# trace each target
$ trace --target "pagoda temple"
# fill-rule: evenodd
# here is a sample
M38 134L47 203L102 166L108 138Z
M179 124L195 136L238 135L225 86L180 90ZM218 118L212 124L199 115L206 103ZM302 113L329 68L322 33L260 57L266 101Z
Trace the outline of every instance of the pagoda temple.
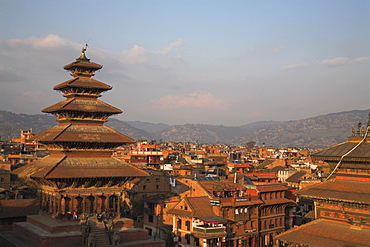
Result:
M326 181L297 191L296 194L299 198L311 199L314 203L314 220L289 231L283 233L275 238L277 241L276 246L302 246L309 247L324 246L349 247L370 246L370 134L370 113L367 128L362 127L359 123L357 130L352 129L352 135L348 137L347 141L322 150L310 156L315 161L324 161L329 163L333 172L329 175Z
M134 140L104 125L109 116L122 113L122 111L98 99L103 92L109 91L113 87L92 78L96 70L100 70L102 66L92 62L84 55L87 49L83 48L80 57L63 68L69 71L73 78L54 87L54 89L63 93L65 100L46 108L41 112L53 114L60 124L34 136L33 140L43 144L51 154L48 156L16 170L17 177L32 179L38 185L40 198L40 214L36 216L29 216L26 223L17 223L15 227L27 239L32 239L33 244L39 246L82 246L87 240L85 231L80 229L82 220L86 227L95 226L100 222L88 222L86 217L108 212L119 220L120 224L111 225L111 230L116 229L118 239L143 240L149 238L145 229L127 231L127 227L133 226L133 221L128 219L123 220L119 218L121 214L121 206L124 199L124 184L133 179L140 177L148 176L148 173L112 156L112 151L117 147L135 142ZM77 221L65 220L72 214L76 215ZM126 229L125 233L122 225Z

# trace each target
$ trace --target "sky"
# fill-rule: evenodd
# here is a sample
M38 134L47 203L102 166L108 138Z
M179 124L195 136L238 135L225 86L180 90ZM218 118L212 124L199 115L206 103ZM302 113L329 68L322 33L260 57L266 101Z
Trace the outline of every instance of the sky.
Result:
M115 117L121 120L173 124L207 124L237 126L253 122L270 120L281 121L297 120L335 112L370 109L370 0L321 0L227 1L188 0L184 1L135 0L82 1L74 0L54 1L0 0L0 110L29 114L41 114L41 110L65 99L62 94L51 89L56 85L72 78L62 67L79 57L82 47L88 44L86 55L93 62L104 66L93 78L112 86L112 90L104 93L101 100L124 111Z

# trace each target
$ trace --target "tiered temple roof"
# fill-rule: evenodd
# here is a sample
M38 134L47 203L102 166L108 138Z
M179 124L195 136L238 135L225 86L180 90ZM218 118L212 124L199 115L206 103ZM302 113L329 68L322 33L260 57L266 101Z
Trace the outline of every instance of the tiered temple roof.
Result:
M90 213L94 210L99 212L112 206L119 213L122 193L124 183L131 179L138 177L148 176L148 173L112 156L113 149L119 146L135 142L134 140L104 125L109 116L122 113L122 111L97 99L104 92L112 89L111 86L91 78L97 70L102 69L101 65L91 62L85 55L86 49L83 49L80 57L75 61L63 67L68 70L74 78L55 86L55 90L63 92L66 100L60 102L43 110L43 112L53 114L60 124L34 136L33 140L43 144L51 152L49 156L18 169L14 172L19 176L33 178L40 187L43 199L42 206L45 210L55 215L73 210L79 211L79 213Z

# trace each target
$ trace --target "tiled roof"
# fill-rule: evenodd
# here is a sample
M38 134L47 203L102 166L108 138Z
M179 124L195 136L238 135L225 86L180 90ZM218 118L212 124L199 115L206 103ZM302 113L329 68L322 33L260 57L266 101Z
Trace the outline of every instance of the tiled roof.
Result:
M179 210L181 209L174 209L174 208L169 210L168 209L167 214L178 215L184 217L191 218L193 217L193 213L189 211Z
M301 172L298 172L292 175L286 179L286 182L294 182L298 183L302 177L306 174L308 173L304 171L299 171Z
M267 159L263 161L262 164L259 165L259 167L265 167L269 165L274 163L276 160L277 159Z
M122 113L122 111L110 105L99 100L93 99L84 99L74 98L70 98L65 100L46 108L42 110L42 112L49 113L55 112L58 111L69 111L90 112L97 112L114 114L118 114Z
M352 201L360 203L370 203L370 182L362 181L347 180L335 179L331 179L321 183L315 184L306 188L296 191L295 194L305 197L326 199L337 200Z
M214 212L210 203L210 199L207 197L185 197L172 209L171 209L166 213L171 214L183 216L190 218L214 217L216 216ZM187 205L189 206L190 210L187 210L179 209L179 204L184 200L185 200Z
M267 200L260 206L266 206L279 204L294 203L294 201L284 198L279 198L281 199Z
M276 183L277 184L271 184L257 185L256 188L258 192L269 192L286 190L288 189L284 186L280 184Z
M208 217L199 217L200 220L206 223L223 223L227 222L227 219L217 216L212 216Z
M98 64L91 62L84 62L76 61L74 62L73 62L64 66L64 69L68 70L74 67L76 67L91 68L97 70L102 68L102 66Z
M215 214L212 209L209 198L207 197L186 197L185 199L190 207L192 208L193 213L194 217L204 217L215 216Z
M211 191L232 190L236 189L245 190L245 188L239 184L233 182L233 181L224 180L222 181L200 181L198 182L208 190Z
M110 157L61 157L47 156L47 157L24 166L14 171L15 174L17 174L21 177L31 177L48 179L65 178L88 178L119 177L137 177L148 176L148 173L124 162L122 160Z
M0 200L0 208L1 206L0 214L0 218L8 218L19 217L23 217L28 215L37 214L39 209L39 203L37 199L12 199L8 200Z
M277 166L272 168L271 167L270 172L278 172L278 171L286 169L286 167L281 166Z
M283 233L275 237L274 239L289 243L299 244L303 246L320 247L334 246L337 247L359 247L370 246L370 229L364 228L354 227L348 224L344 224L328 221L323 219L319 219L306 224Z
M325 149L311 155L312 158L316 160L323 160L327 161L328 160L337 160L339 161L341 157L342 156L355 147L358 143L359 142L354 142L346 141L348 142L341 143ZM362 142L357 148L347 155L345 156L343 160L357 159L362 160L370 160L370 143L368 142Z
M64 88L70 87L83 88L93 88L103 90L108 90L112 89L112 87L106 84L91 78L81 78L77 77L72 79L55 86L54 85L54 90L60 90Z
M102 125L81 125L68 124L64 125L58 125L53 127L34 136L31 140L36 140L42 143L43 142L84 142L117 143L123 143L121 144L130 143L134 143L134 140L106 126Z
M246 201L227 201L221 200L221 203L223 207L232 206L251 206L259 204L263 204L264 202L260 200Z

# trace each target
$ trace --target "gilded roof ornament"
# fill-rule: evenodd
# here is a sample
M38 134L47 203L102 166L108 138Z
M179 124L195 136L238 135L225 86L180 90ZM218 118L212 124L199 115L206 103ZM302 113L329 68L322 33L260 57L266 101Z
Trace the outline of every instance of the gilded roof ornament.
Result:
M86 44L84 48L83 46L82 49L80 57L77 59L75 60L82 62L88 62L91 60L87 58L85 54L86 50L87 50L88 44Z

